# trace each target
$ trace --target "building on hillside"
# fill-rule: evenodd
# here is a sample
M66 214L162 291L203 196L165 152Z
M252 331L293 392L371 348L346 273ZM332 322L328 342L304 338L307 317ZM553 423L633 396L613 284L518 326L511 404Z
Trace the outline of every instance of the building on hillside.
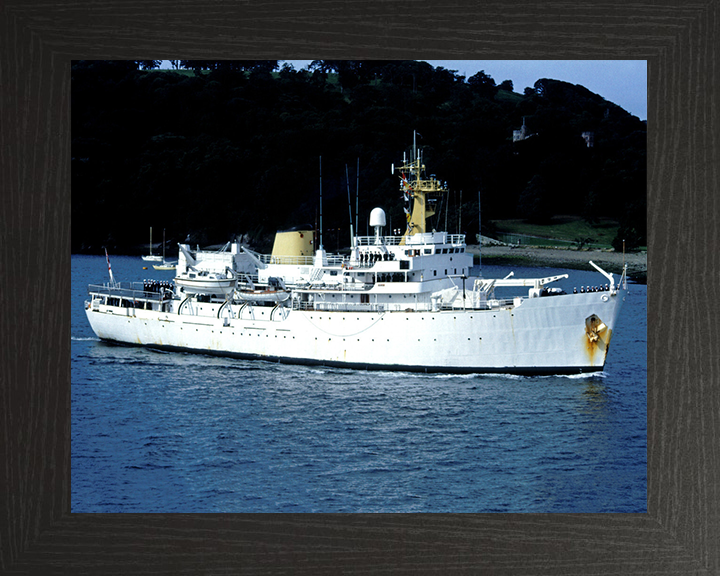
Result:
M523 117L523 122L522 127L518 130L513 130L513 142L521 141L526 139L532 136L533 134L529 132L525 121L525 117Z

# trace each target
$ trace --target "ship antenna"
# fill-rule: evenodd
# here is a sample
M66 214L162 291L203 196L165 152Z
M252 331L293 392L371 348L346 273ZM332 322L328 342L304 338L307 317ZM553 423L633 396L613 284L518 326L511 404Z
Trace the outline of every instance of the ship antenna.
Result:
M460 190L459 216L458 225L458 234L462 234L462 190Z
M320 238L319 248L322 249L323 247L323 240L322 236L323 232L322 213L322 158L320 155L319 160L319 180L320 202L320 221L319 240Z
M442 200L445 210L445 223L444 230L448 233L449 233L448 226L448 214L450 206L450 200L449 193L445 195L443 195L443 200Z
M355 230L358 231L359 229L358 224L359 202L359 156L357 159L357 164L356 175L357 179L356 184L356 201L355 222Z
M478 264L481 268L482 264L482 239L481 216L481 192L482 191L478 190L478 226L479 230L478 237Z
M346 179L348 199L348 204L350 224L350 230L351 248L354 248L354 232L353 228L352 207L351 198L349 186L349 182L348 167L346 163Z

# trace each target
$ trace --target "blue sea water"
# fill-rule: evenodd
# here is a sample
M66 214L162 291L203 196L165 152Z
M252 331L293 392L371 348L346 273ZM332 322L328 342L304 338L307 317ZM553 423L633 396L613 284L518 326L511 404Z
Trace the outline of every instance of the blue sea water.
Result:
M576 376L451 375L361 371L289 365L182 353L170 353L104 343L95 337L85 317L83 303L87 298L87 284L107 281L105 257L72 256L72 473L71 512L646 512L647 409L646 285L632 285L613 339L604 373ZM144 269L140 257L111 257L114 274L117 280L172 279L172 273ZM566 289L605 282L597 272L514 268L517 277L567 273L571 276L557 285ZM484 265L485 276L506 276L510 269Z

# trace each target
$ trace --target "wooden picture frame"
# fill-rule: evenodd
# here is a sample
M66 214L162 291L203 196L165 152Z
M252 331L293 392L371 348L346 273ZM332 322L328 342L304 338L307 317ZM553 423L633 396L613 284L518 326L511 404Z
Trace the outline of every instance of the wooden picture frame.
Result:
M378 2L188 1L130 4L116 0L44 4L7 0L0 7L0 157L2 288L0 383L0 572L14 574L336 574L340 573L597 574L707 574L720 572L719 521L720 389L716 381L720 369L713 307L717 265L716 188L718 184L718 63L720 20L717 0L670 3L662 1L569 3L559 0L544 2ZM196 515L70 514L71 405L70 400L70 64L73 59L172 58L180 54L187 58L269 58L640 59L648 61L648 216L650 269L648 280L648 514L633 514Z

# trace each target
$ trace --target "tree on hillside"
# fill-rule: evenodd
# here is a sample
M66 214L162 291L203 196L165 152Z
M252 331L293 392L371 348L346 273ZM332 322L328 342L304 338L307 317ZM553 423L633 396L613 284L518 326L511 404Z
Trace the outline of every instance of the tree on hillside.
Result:
M138 62L139 68L143 70L147 70L159 68L162 62L161 60L139 60Z
M231 69L239 71L255 71L272 72L279 68L278 60L238 60L234 61L230 61Z
M545 179L540 175L535 174L521 193L518 202L518 207L522 216L528 221L534 223L545 223L549 221L551 215L550 204L548 197L549 193L546 184Z
M468 85L471 86L477 96L493 99L498 89L494 80L482 70L471 76L467 81Z
M339 60L313 60L308 67L309 70L314 71L319 71L325 74L332 73L337 73L341 62L343 62Z

